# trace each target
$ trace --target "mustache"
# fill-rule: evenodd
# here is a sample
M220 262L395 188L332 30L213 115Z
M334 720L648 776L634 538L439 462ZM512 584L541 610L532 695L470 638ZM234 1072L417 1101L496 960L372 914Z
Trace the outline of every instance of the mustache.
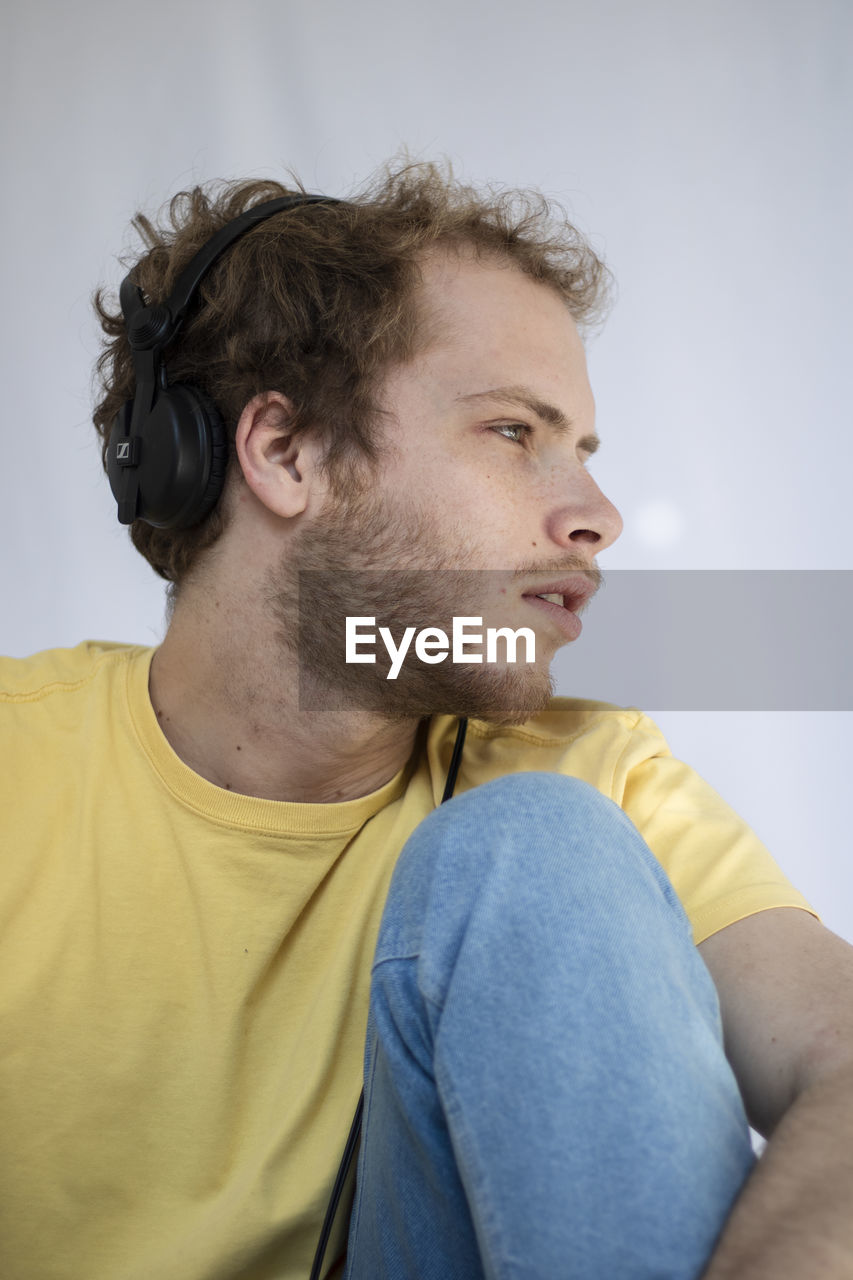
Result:
M604 582L604 575L601 569L595 564L590 565L587 561L579 557L568 559L563 556L546 561L531 561L524 564L513 572L513 581L538 575L557 576L564 574L581 573L594 585L596 592Z

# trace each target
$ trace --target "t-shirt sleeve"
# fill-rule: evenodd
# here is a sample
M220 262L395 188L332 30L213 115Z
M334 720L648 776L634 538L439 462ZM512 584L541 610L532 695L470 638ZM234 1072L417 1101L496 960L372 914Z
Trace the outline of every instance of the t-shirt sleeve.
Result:
M690 919L696 944L724 927L761 910L777 907L795 907L817 914L785 876L765 846L751 829L701 776L672 755L657 724L641 713L614 770L612 795L639 830L668 875Z

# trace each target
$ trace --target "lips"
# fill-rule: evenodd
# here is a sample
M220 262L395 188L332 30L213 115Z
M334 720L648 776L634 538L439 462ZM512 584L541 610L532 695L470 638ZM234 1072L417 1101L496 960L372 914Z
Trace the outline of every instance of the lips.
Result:
M540 598L544 596L560 597L560 605L556 599L547 602L575 614L579 613L586 605L597 590L600 584L600 572L596 570L589 570L537 584L523 592L523 598Z
M547 615L567 640L576 640L582 629L582 624L578 615L598 589L601 579L599 570L590 570L541 583L523 593L523 597L531 605Z

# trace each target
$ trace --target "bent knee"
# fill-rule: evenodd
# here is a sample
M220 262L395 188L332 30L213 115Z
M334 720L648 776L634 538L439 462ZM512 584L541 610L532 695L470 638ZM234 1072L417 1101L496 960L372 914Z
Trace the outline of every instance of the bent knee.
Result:
M541 879L550 893L561 893L560 884L570 885L574 894L602 890L611 898L622 899L635 879L652 877L668 899L676 901L667 877L632 822L617 804L590 784L576 777L544 772L521 772L500 777L458 795L426 817L410 838L401 861L427 863L429 872L459 893L466 883L481 884L484 878L500 879L509 894L521 890L528 894L532 883Z
M581 858L593 844L603 843L612 849L625 841L636 841L640 836L630 819L616 803L592 785L577 777L545 772L521 772L500 777L464 793L444 806L443 821L449 825L454 820L470 830L481 831L494 852L529 849L533 843L549 846L554 842Z
M683 943L692 940L689 923L667 877L633 823L613 801L582 780L560 775L533 772L508 775L461 794L429 815L410 836L394 874L376 959L422 955L421 978L431 992L443 990L437 975L448 971L467 936L476 936L482 957L500 954L508 945L518 957L543 950L558 956L570 951L585 963L587 941L600 962L618 969L631 964L650 938L660 939L666 930L674 930Z
M574 776L542 771L529 771L512 773L495 778L455 797L448 805L483 811L484 818L498 806L507 806L509 820L521 821L528 818L538 819L540 815L592 817L597 814L613 817L623 815L621 809L608 797L591 784Z

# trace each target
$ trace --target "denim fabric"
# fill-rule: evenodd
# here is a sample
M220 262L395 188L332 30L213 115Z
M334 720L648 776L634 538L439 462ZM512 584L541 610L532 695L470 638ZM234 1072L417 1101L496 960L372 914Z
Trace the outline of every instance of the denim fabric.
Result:
M564 1280L641 1280L698 1277L754 1159L740 1094L722 1050L718 1003L713 983L693 944L688 921L666 875L623 810L584 782L556 775L529 773L504 777L457 797L432 813L407 841L394 875L376 949L365 1060L365 1117L345 1280Z

